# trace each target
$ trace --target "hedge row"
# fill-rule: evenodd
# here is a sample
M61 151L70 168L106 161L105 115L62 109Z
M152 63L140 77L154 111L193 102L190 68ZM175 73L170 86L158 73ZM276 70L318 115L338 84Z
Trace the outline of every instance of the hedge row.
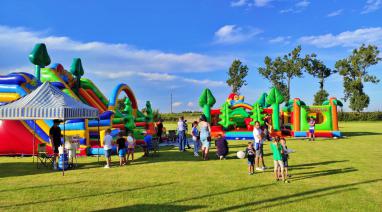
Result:
M338 115L338 120L341 121L382 121L382 112L359 112L361 113L355 112L339 112ZM182 116L189 119L193 118L196 119L203 113L200 112L192 112L188 113L184 113L160 114L160 116L164 121L168 121L172 122L174 121L178 121L179 117Z
M359 112L361 113L355 112L339 112L338 115L338 120L341 121L382 121L382 112Z

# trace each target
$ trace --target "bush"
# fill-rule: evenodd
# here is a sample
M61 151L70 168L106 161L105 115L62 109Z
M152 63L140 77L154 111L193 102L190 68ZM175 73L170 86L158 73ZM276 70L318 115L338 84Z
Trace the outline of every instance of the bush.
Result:
M341 121L382 121L382 112L338 112L338 120Z

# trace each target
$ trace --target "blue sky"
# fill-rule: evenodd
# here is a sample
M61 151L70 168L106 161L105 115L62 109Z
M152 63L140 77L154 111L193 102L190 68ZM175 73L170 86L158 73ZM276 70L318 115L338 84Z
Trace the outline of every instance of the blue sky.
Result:
M146 100L151 100L153 107L165 112L170 111L170 92L174 97L174 111L198 110L197 101L202 90L207 87L211 89L218 101L215 108L224 102L229 93L229 89L226 85L227 71L233 59L239 59L249 66L248 85L242 88L241 93L249 103L253 103L263 91L269 91L270 83L258 74L257 67L262 66L265 56L281 56L301 43L304 54L314 52L332 69L336 60L344 58L355 48L363 43L376 45L382 49L382 0L250 0L231 0L134 1L22 1L2 0L0 4L0 75L15 71L33 72L33 65L28 62L27 56L36 42L45 42L53 62L62 63L68 70L73 57L81 57L85 70L85 76L93 80L108 97L117 83L124 82L132 87L142 108ZM317 80L305 74L304 78L292 80L291 96L301 98L309 104L318 88ZM382 83L376 85L367 83L364 90L372 98L368 110L382 110ZM342 78L336 74L327 80L325 86L331 96L343 97ZM382 80L382 63L369 69Z

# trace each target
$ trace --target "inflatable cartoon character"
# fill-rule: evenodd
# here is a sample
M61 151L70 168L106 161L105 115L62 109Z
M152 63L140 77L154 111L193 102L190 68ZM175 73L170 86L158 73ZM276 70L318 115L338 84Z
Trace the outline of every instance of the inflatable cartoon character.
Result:
M239 103L244 103L244 96L239 96L238 94L232 93L228 96L227 101L231 106L232 106Z

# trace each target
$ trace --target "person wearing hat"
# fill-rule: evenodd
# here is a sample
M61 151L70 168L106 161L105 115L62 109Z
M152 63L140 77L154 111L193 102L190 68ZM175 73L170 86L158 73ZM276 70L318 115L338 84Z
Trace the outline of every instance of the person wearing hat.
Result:
M61 129L59 126L60 122L61 121L56 119L52 122L54 123L52 127L50 128L49 135L50 140L54 154L53 159L53 164L55 171L57 168L57 158L59 151L58 149L61 144L61 137L62 139Z

